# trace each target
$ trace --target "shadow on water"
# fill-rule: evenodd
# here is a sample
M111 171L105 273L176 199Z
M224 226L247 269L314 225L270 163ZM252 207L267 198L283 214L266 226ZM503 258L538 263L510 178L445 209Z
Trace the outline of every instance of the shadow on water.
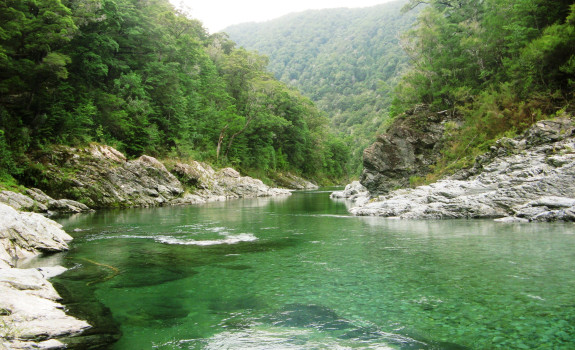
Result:
M78 336L61 340L67 345L66 349L81 350L87 349L92 350L100 350L109 349L113 343L117 342L122 335L120 329L119 324L114 318L109 308L100 302L96 297L93 290L87 287L85 282L68 279L63 275L54 278L50 280L62 298L68 314L82 320L86 320L92 327Z
M379 327L373 325L361 326L356 325L352 321L342 318L333 310L324 306L318 305L296 304L287 305L278 311L268 316L262 318L260 321L276 327L312 328L322 332L327 332L341 340L351 340L360 343L369 343L371 342L382 343L397 347L402 350L471 350L468 348L454 343L433 341L414 335L385 332Z
M69 349L110 349L121 337L120 325L169 327L177 324L190 314L185 293L174 292L164 297L155 294L133 300L123 312L113 316L109 308L99 301L95 293L99 285L104 284L108 287L121 290L155 287L197 275L200 267L209 266L234 271L251 270L252 266L233 263L239 255L280 250L294 246L298 242L293 239L278 239L229 245L225 244L205 247L183 246L170 246L168 250L150 251L127 245L125 261L121 262L121 268L115 267L113 263L98 261L78 256L77 252L64 262L70 268L67 272L53 279L53 284L62 297L70 315L87 321L92 327L79 336L69 338L64 340ZM241 296L225 300L219 298L213 299L208 305L212 313L224 314L235 310L260 309L266 306L260 299L253 296Z

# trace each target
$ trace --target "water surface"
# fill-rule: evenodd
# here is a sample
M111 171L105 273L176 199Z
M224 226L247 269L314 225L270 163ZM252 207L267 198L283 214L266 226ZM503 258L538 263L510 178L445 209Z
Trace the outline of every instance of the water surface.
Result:
M56 281L63 286L82 288L93 295L92 305L103 304L118 323L123 335L111 349L575 349L575 224L503 224L485 220L463 221L403 221L381 218L348 216L344 202L330 200L328 191L296 192L292 197L231 201L198 206L106 211L69 217L60 221L75 238L63 262L71 269Z

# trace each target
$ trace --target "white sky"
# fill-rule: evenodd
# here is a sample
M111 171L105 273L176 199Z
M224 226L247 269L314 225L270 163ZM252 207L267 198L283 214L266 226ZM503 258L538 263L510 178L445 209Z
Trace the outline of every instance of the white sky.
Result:
M354 8L374 6L383 3L388 2L393 0L279 0L197 0L170 0L174 5L178 7L182 4L187 8L193 18L199 19L204 25L210 33L218 32L231 25L248 22L260 22L274 19L293 12L299 12L311 9L338 8L343 7Z

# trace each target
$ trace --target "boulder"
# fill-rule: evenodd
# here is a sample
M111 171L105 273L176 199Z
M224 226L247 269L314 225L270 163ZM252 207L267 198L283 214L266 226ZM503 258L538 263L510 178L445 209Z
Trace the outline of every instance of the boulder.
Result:
M18 259L31 257L44 252L54 252L63 251L68 249L67 242L73 238L61 229L61 225L37 213L25 213L19 212L13 208L4 204L0 204L0 234L0 267L14 266L14 262Z

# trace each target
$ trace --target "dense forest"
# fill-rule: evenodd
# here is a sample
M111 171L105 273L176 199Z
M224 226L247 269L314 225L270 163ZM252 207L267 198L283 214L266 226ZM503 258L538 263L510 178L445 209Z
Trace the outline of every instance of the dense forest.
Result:
M297 88L314 101L319 108L327 113L335 130L345 136L351 151L349 166L350 172L357 175L361 170L362 151L374 138L376 133L385 124L393 97L393 91L402 74L408 66L408 58L401 48L399 43L400 35L412 26L418 10L404 14L400 11L407 1L402 0L367 8L343 8L307 11L288 15L275 20L261 23L249 23L232 26L224 29L235 43L250 50L255 50L269 57L269 68L279 80Z
M373 141L375 132L383 132L395 119L419 113L422 117L431 112L447 116L445 143L441 158L428 179L415 179L415 184L436 179L472 164L477 155L486 151L501 136L513 136L540 119L562 115L573 111L575 76L575 6L571 0L406 0L364 9L344 9L313 11L290 15L274 21L233 26L227 29L232 39L250 49L255 49L270 56L270 69L282 80L297 87L328 113L337 129L346 134L355 160L352 173L357 173L361 152L367 143Z
M166 0L3 0L0 4L0 173L4 182L26 179L28 152L58 144L79 146L94 142L112 145L133 158L145 153L153 156L202 160L221 165L231 165L246 172L291 171L312 178L338 180L345 176L343 165L348 156L344 142L329 133L328 120L309 99L274 78L266 69L269 60L263 56L238 47L223 34L209 34L198 20L175 8Z
M403 9L404 13L426 4L413 28L402 36L401 46L410 58L411 66L396 89L390 113L393 118L402 118L406 111L415 112L419 109L451 115L446 132L446 141L442 157L426 181L433 181L460 168L472 165L477 155L483 153L500 137L516 135L540 119L573 114L575 97L575 4L572 0L410 0Z

